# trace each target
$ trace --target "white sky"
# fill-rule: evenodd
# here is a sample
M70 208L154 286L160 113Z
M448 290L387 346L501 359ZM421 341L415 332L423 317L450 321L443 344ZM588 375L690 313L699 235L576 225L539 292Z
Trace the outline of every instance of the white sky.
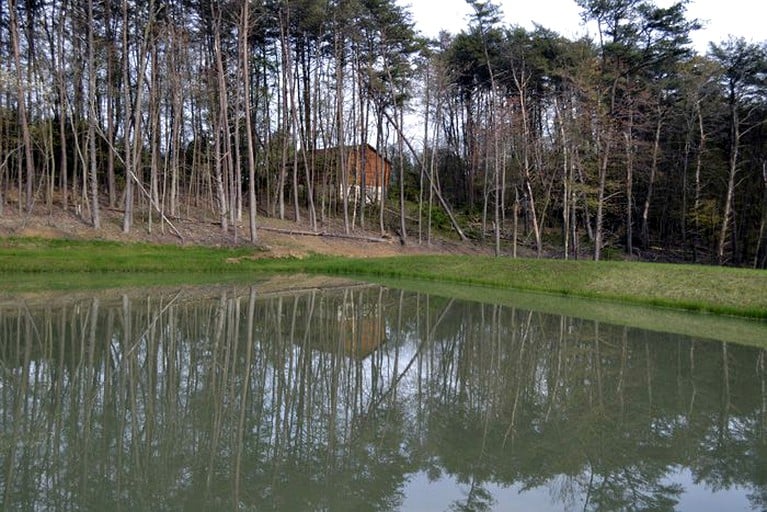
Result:
M761 13L767 5L763 0L692 0L687 6L687 18L696 18L704 23L704 28L692 34L693 45L699 53L706 53L709 41L722 42L730 36L744 37L751 42L762 42L767 40L767 19ZM571 39L587 33L587 28L581 23L580 9L574 0L495 0L501 7L507 23L532 28L534 22ZM465 0L396 0L400 5L409 6L417 29L426 36L434 37L443 29L455 34L468 26L468 15L471 10ZM655 0L656 5L663 6L671 5L672 0Z

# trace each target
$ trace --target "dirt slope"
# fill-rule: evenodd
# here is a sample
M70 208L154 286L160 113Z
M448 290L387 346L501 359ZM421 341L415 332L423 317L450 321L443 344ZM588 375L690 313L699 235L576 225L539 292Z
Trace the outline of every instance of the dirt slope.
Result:
M128 234L122 232L122 211L101 209L101 229L95 230L89 220L80 216L71 207L67 212L55 205L51 210L38 206L32 215L20 212L14 205L6 205L0 215L0 236L29 236L45 238L91 239L168 244L220 246L252 245L246 217L236 230L231 227L225 232L209 214L190 212L183 217L170 219L171 225L162 222L155 216L150 221L147 217L135 218L134 226ZM344 234L343 224L336 221L319 225L316 235L307 222L298 222L259 216L258 221L258 247L265 256L281 257L288 256L300 257L310 254L320 254L367 257L439 253L468 254L484 254L489 252L475 245L444 239L436 239L431 244L419 243L417 233L411 234L404 245L394 233L388 233L384 236L377 230L355 228L349 235ZM377 229L377 218L370 224Z

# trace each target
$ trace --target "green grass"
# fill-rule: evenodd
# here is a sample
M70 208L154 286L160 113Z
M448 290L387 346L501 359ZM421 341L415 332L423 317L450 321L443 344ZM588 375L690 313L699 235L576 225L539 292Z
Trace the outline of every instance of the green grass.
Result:
M230 260L254 254L254 248L183 247L171 245L133 244L105 241L87 241L55 240L28 238L10 238L0 240L0 272L188 272L221 272L233 269Z
M763 319L767 319L767 272L751 270L704 266L659 264L655 263L573 261L516 259L468 256L409 256L368 260L325 259L305 261L303 271L397 278L413 278L515 290L541 292L641 305L662 307Z
M475 256L412 256L360 259L318 256L302 259L253 259L256 248L235 248L187 247L103 242L10 238L0 240L0 288L7 291L25 285L26 277L19 278L18 273L50 274L50 281L60 280L63 287L73 280L58 276L63 272L94 273L133 273L132 282L150 279L154 284L164 280L198 279L201 274L218 279L236 279L243 275L254 276L260 273L289 272L353 276L380 279L402 279L473 285L496 289L530 291L647 306L654 306L762 319L767 319L767 272L733 268L610 261L606 262L516 259Z
M767 322L756 319L747 319L731 316L699 313L677 309L662 308L610 301L552 294L475 286L466 286L434 281L421 281L375 278L377 283L387 286L432 295L493 304L575 318L660 332L679 334L698 339L706 339L762 347L767 347Z

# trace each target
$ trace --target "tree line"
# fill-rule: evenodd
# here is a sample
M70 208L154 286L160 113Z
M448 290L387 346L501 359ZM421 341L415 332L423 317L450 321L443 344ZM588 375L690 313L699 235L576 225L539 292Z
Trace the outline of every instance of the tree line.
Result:
M0 206L26 213L58 206L80 215L98 231L103 207L122 211L122 231L131 232L137 222L173 229L173 220L200 206L215 215L222 230L257 242L259 215L308 222L314 229L331 219L342 219L346 233L362 227L398 232L403 241L430 242L433 228L451 228L462 238L492 243L498 255L528 250L539 256L606 258L619 255L767 268L767 45L734 38L711 44L705 56L692 49L689 35L701 25L686 14L687 0L662 8L650 0L578 0L584 20L595 28L595 36L571 40L541 26L530 30L502 23L500 8L491 2L467 0L474 12L465 30L426 41L414 28L409 11L392 0L9 0L0 6ZM393 181L381 205L355 200L348 192L356 171L346 151L325 152L333 147L360 147L371 144L393 164ZM406 126L418 125L416 136Z

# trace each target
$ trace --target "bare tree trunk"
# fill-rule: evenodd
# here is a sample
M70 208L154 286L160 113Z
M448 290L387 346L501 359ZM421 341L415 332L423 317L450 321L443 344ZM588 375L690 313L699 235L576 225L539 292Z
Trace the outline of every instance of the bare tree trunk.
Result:
M739 120L736 105L731 105L731 146L730 150L728 180L725 202L718 242L717 251L718 262L721 266L726 262L725 253L725 248L729 230L729 226L733 216L733 208L734 194L739 155L739 149L741 135L740 131Z
M400 238L403 245L407 243L406 213L405 200L405 183L404 174L405 170L404 165L404 144L402 134L398 133L397 141L399 168L399 182L400 221ZM400 123L404 125L404 109L400 107ZM380 205L381 211L382 213L384 209L383 197ZM386 181L385 174L382 177L382 187ZM383 213L382 215L382 225L383 223Z
M562 217L563 251L565 260L569 259L570 231L570 211L573 207L570 200L570 192L572 181L572 168L569 156L569 142L566 135L564 113L564 109L560 108L558 100L555 97L554 102L555 113L558 121L559 135L560 139L559 144L562 150Z
M285 188L288 157L290 118L288 112L289 107L288 103L287 84L287 80L285 76L284 65L282 79L283 85L281 88L281 108L278 114L282 131L279 141L281 144L281 155L275 194L275 203L279 210L279 219L285 220ZM285 52L286 48L281 51Z
M297 223L301 221L299 198L299 182L298 178L299 152L297 136L299 120L296 97L296 76L294 68L296 64L293 58L288 31L290 23L290 8L286 2L284 10L280 12L279 20L280 28L280 40L282 51L283 90L285 113L285 139L293 150L291 179L294 219ZM287 166L288 147L283 148L284 162L283 168Z
M8 163L9 163L7 156L11 151L10 144L11 137L6 134L10 129L11 122L4 118L0 120L0 215L4 215L5 199L5 187L7 171L9 167Z
M306 149L309 153L308 158L305 151L307 189L310 225L312 230L318 231L317 200L316 196L318 188L321 194L320 203L320 216L322 216L322 207L324 200L324 195L321 182L318 178L317 161L317 146L318 134L322 129L319 125L319 120L324 117L323 106L320 101L321 86L316 85L321 83L321 71L324 67L319 64L322 60L320 47L315 44L314 86L310 90L308 86L311 69L304 70L307 77L307 89L304 93L307 106L305 115L307 127L307 140L311 141Z
M423 158L420 166L419 181L418 210L418 244L422 243L423 230L422 228L424 193L424 184L428 157L433 162L435 149L434 144L430 147L429 145L430 121L430 110L432 106L431 84L430 81L432 78L430 60L427 60L425 67L425 83L426 81L424 104L423 137ZM402 136L398 134L400 158L404 158L403 149L401 146ZM438 126L435 122L435 137L439 131ZM430 151L429 155L426 151Z
M107 145L109 149L107 156L107 184L108 204L110 208L115 208L117 203L117 192L116 187L115 164L114 138L115 134L115 120L117 113L115 110L115 102L120 93L115 87L115 71L118 65L115 56L114 39L115 35L110 27L107 35L109 47L107 51L106 67L107 93L106 103L107 113L107 125L105 137ZM113 6L111 2L107 2L104 7L106 15L105 23L111 27L112 22L112 12Z
M150 195L149 201L153 205L159 204L159 163L160 157L159 153L160 149L160 105L159 62L157 45L153 45L150 53L150 57L152 64L149 100L149 131L150 173L149 191ZM147 211L148 231L151 235L153 227L153 214L151 206Z
M107 81L108 85L107 112L107 127L106 131L107 145L109 149L107 157L107 182L108 204L110 208L115 208L117 203L117 198L115 168L114 134L115 118L115 106L114 104L115 98L119 93L113 85L114 79L112 75L114 67L114 63L110 57ZM114 52L110 52L110 56Z
M767 265L767 162L763 162L762 165L763 190L762 213L756 250L755 253L753 266L755 269L760 268L765 268Z
M696 163L695 178L695 193L693 210L694 214L694 219L695 233L693 239L693 258L696 263L698 260L697 249L700 238L700 206L702 189L701 178L701 173L703 165L703 160L705 149L706 136L705 135L702 111L699 99L696 103L696 111L698 123L699 135L700 139Z
M381 236L385 235L384 216L384 209L385 203L383 194L384 192L383 183L384 165L384 157L382 153L381 155L376 156L374 164L375 182L374 184L376 192L374 201L379 205L379 228ZM378 134L379 142L377 145L378 149L388 147L388 139L389 131L387 125L385 134L381 115L377 115L377 121L379 124ZM401 161L399 161L400 169L404 168ZM366 194L363 198L363 202L367 199ZM394 114L399 115L399 113L396 109Z
M625 134L626 168L626 252L629 256L633 255L633 182L634 160L633 120L634 113L633 108L629 107L630 108L628 124Z
M26 211L31 212L33 204L33 184L35 176L35 165L33 157L33 147L26 106L26 91L22 74L23 67L21 61L19 35L16 0L8 0L9 18L9 24L15 71L16 87L19 122L21 127L24 150L25 170L25 185L24 202ZM20 176L18 181L22 181ZM18 201L21 202L21 196Z
M140 88L136 88L137 102L134 107L131 95L130 74L130 64L129 59L123 58L122 72L123 102L125 111L124 118L125 125L124 134L125 141L124 162L126 176L123 223L122 229L124 233L129 233L132 226L134 198L133 167L133 147L130 142L131 132L135 138L139 139L140 129L139 117L136 113L140 106L141 93ZM129 41L130 37L129 32L129 0L122 0L122 56L128 56L130 51ZM143 78L139 76L139 84Z
M68 106L67 87L64 62L64 27L67 17L66 2L62 2L59 14L59 23L57 31L57 52L56 56L57 74L57 81L59 108L59 171L61 187L62 206L65 211L68 210L69 202L68 187L68 167L66 131Z
M101 226L99 204L99 199L97 169L96 134L95 125L98 121L98 117L96 111L96 89L97 85L96 81L95 64L95 50L93 8L93 0L88 0L88 65L89 97L89 110L88 131L90 184L92 197L91 216L94 229L98 230Z
M488 179L487 165L485 165L485 171L483 174L482 217L481 240L484 245L488 229L488 217L489 201L490 197L488 189L489 188ZM486 152L491 145L486 144L483 146ZM488 158L488 155L485 155L485 162Z
M500 206L502 199L500 168L501 163L500 154L500 135L501 127L498 118L500 114L497 102L497 92L494 87L493 93L492 107L493 111L491 114L493 137L493 168L494 190L494 237L495 257L501 256L501 223Z
M146 69L146 58L139 58L140 65L136 71L136 84L132 88L130 80L130 61L127 57L130 51L130 37L129 25L131 20L128 0L122 0L122 22L123 26L122 41L123 64L123 87L125 115L123 120L126 124L124 132L125 142L125 153L124 162L126 175L125 196L125 206L123 220L123 233L129 233L132 226L134 211L134 184L140 184L140 176L138 172L141 160L141 154L143 146L141 125L142 121L143 95L144 82ZM146 55L151 38L154 23L155 5L154 0L150 0L148 8L149 16L144 28L142 41L137 53L142 57ZM132 97L131 89L135 89L135 101ZM131 142L131 131L133 135Z
M602 149L599 162L599 172L597 198L597 206L594 235L594 260L598 262L601 258L601 251L603 244L603 224L607 175L611 152L612 134L612 130L608 129L603 141L601 145Z
M222 14L220 9L214 13L214 47L218 85L218 113L215 128L215 162L214 166L220 224L222 231L228 232L228 220L229 204L224 183L224 174L228 172L227 166L230 156L230 144L228 128L228 98L226 84L226 79L221 44L221 32Z
M660 142L662 123L662 116L659 111L656 127L652 155L652 159L648 187L643 209L642 218L642 245L646 250L649 246L649 214L657 171L660 151Z
M529 153L531 141L528 114L528 110L525 91L525 86L524 82L520 81L515 71L514 79L519 95L524 137L523 144L523 161L524 183L526 193L532 218L534 234L536 241L536 254L539 259L542 255L542 236L535 204L535 199L531 183L532 176Z
M170 138L170 170L171 174L170 179L169 208L171 217L179 215L178 201L179 197L179 173L181 165L181 159L183 139L183 94L180 58L180 50L181 39L175 31L172 35L172 50L169 58L171 97L172 122ZM187 200L192 199L187 196Z
M336 82L336 134L339 164L341 177L341 181L339 189L342 197L342 201L344 225L344 230L346 234L350 233L348 202L349 178L347 164L347 158L345 145L343 113L344 109L344 72L343 68L344 58L344 37L338 28L335 36Z
M515 193L515 198L513 208L513 222L512 245L512 256L515 260L517 257L519 226L519 189L515 185L514 189Z
M258 242L257 224L256 220L257 214L255 171L255 155L251 114L251 80L249 68L250 60L249 44L248 44L250 24L249 2L245 1L242 5L240 37L242 65L243 99L244 104L246 149L248 166L248 190L250 241L254 243Z

